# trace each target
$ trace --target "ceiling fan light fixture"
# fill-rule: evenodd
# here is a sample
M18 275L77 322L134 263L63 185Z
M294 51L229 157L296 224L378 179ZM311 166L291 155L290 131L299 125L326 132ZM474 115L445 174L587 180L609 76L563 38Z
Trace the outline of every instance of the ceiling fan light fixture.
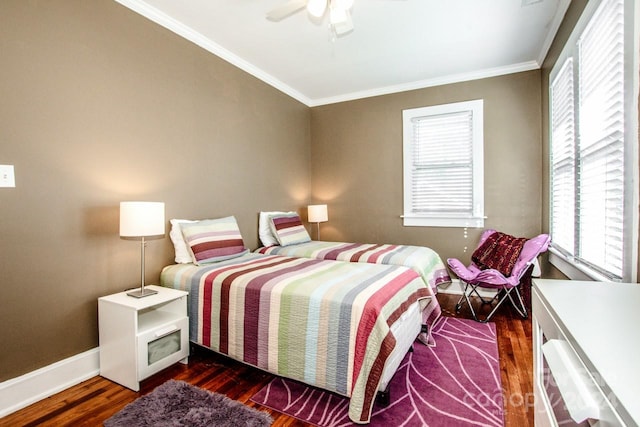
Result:
M307 10L313 17L319 18L324 15L327 4L327 0L308 0L307 5Z
M317 23L324 21L324 16L328 15L330 33L333 40L337 37L350 33L354 30L353 19L352 21L350 10L355 0L287 0L282 5L273 9L267 13L267 19L271 21L279 21L301 10L307 9L308 17L312 22Z

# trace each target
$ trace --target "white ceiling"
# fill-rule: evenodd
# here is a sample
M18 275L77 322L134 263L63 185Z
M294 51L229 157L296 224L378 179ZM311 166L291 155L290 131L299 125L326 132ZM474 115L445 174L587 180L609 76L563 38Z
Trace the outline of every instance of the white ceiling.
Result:
M312 22L305 9L277 23L267 20L264 14L288 0L115 0L206 49L309 106L313 106L539 68L571 0L355 0L352 15L355 28L353 32L333 40L329 30L326 16L322 23Z

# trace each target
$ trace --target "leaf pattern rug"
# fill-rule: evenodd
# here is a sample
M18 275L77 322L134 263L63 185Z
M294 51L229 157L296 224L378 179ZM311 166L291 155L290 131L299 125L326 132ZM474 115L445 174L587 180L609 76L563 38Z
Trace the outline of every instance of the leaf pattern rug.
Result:
M436 426L504 426L503 400L495 325L491 323L484 324L465 319L442 317L433 330L436 347L428 347L418 342L414 343L414 351L407 354L390 383L390 404L384 407L376 403L373 409L370 426ZM348 418L348 398L308 386L298 382L277 377L256 394L250 400L306 422L323 427L356 426Z

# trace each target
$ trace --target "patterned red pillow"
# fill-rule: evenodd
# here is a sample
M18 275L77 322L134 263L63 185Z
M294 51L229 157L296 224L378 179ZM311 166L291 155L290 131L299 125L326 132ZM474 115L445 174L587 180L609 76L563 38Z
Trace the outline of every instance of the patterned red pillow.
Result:
M185 241L190 249L194 264L200 264L216 262L240 256L245 254L249 251L245 247L235 217L232 216L224 218L198 221L193 223L187 223L181 224L181 228Z
M275 215L270 217L270 225L273 233L281 246L285 246L298 243L309 242L311 239L299 216L293 212L288 214Z

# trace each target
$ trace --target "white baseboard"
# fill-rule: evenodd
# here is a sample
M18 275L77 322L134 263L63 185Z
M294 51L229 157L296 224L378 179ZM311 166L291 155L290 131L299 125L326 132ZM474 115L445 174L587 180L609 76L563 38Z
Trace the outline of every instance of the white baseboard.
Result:
M438 293L449 294L462 295L463 293L459 279L452 279L451 284L441 285L438 286ZM479 288L478 287L478 291L481 296L487 298L493 298L497 291L493 289Z
M31 404L50 396L99 374L99 347L87 351L7 381L0 383L0 418L19 410Z

